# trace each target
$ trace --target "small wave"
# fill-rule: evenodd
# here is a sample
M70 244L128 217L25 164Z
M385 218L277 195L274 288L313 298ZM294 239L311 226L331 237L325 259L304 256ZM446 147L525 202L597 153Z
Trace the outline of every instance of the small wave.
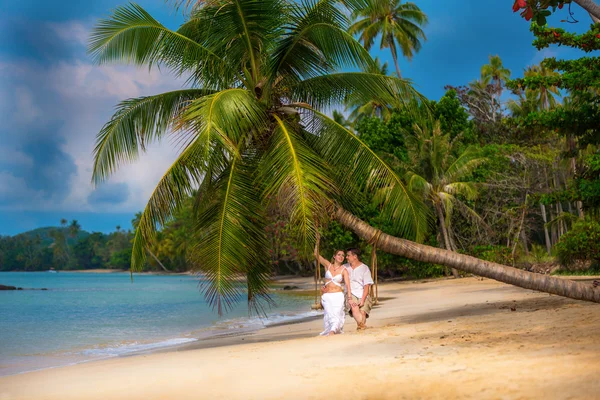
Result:
M272 314L267 317L245 317L229 319L221 321L212 326L209 330L238 330L242 331L255 330L271 326L300 321L306 319L321 315L320 312L314 310L312 311L297 313L290 313Z
M153 343L140 343L134 342L134 343L118 345L114 347L109 347L89 349L80 353L82 354L92 356L104 356L102 357L118 356L138 352L179 345L199 340L195 338L175 338Z

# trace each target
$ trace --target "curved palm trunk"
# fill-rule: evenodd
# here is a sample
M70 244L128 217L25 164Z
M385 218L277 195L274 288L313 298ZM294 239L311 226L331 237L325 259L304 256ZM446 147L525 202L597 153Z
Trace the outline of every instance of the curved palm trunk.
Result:
M381 233L378 243L378 248L386 252L402 256L419 261L433 263L447 266L502 282L528 289L540 291L580 300L590 301L600 303L600 288L595 288L589 283L573 281L529 272L442 249L420 244ZM367 240L373 238L377 230L345 210L338 207L335 214L336 220L344 226L352 230L360 237Z

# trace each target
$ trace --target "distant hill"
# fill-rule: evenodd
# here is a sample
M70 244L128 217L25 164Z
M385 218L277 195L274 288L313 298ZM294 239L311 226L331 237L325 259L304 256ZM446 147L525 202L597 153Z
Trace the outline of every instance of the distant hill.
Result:
M42 227L16 235L14 236L29 237L34 238L39 235L42 241L41 245L44 247L48 246L54 242L54 238L53 240L49 233L53 230L57 230L62 231L66 234L68 244L72 245L76 244L79 240L83 239L90 235L90 233L86 231L82 230L79 231L76 237L70 237L68 233L68 227Z

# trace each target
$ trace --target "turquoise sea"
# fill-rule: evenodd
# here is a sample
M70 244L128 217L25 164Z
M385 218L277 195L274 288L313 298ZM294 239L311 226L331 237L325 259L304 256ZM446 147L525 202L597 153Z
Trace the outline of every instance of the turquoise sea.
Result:
M310 310L310 300L287 294L273 294L277 306L267 311L267 318L248 316L248 308L244 302L236 305L233 310L221 317L206 303L198 288L200 277L184 275L134 275L133 284L128 273L4 272L0 274L0 284L45 290L0 291L0 375L7 375L44 368L60 366L174 346L221 334L260 329L271 324L306 318L317 314Z

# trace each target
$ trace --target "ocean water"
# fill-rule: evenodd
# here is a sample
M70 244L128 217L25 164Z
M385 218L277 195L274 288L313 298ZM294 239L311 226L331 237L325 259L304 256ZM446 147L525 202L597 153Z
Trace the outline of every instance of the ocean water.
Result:
M206 303L198 288L199 277L183 275L134 275L133 284L128 273L92 273L0 272L0 284L46 290L0 291L0 375L7 375L44 368L60 366L169 347L204 339L215 335L260 329L269 325L317 315L316 311L310 311L310 299L274 292L273 296L277 306L267 311L267 318L249 317L246 302L235 305L234 309L221 317Z

